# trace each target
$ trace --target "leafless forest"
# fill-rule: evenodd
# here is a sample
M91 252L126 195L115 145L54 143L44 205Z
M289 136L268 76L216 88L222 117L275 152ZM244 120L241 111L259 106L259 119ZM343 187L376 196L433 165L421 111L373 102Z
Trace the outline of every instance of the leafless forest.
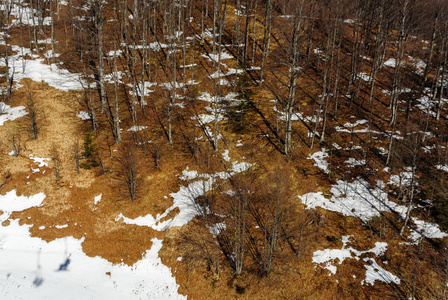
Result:
M444 0L149 0L1 0L1 101L10 106L25 105L27 116L1 128L0 193L13 186L22 184L15 166L34 149L44 148L51 161L45 184L54 194L55 211L47 214L36 210L37 218L79 218L87 228L101 221L57 207L79 201L93 189L110 196L100 220L112 220L119 212L130 217L161 214L173 203L169 196L181 186L190 193L194 218L186 225L163 231L166 248L161 260L175 270L181 293L199 299L244 297L262 299L390 299L448 299L448 254L445 239L432 236L419 226L420 219L448 231L448 2ZM140 258L144 236L162 235L162 230L141 229L117 231L105 222L84 244L89 255L99 255L111 261L132 264ZM37 57L44 58L43 63L70 71L81 88L60 96L48 91L47 103L65 102L71 114L46 108L39 91L50 89L43 83L17 79L10 61L31 61ZM346 248L346 234L355 249L371 249L377 242L388 243L388 249L378 263L401 281L388 280L368 285L364 255L337 265L336 275L313 260L318 250ZM329 208L337 199L321 205L307 203L311 196L336 197L335 187L363 182L369 197L354 189L352 200L370 203L372 217L367 218L358 208ZM70 136L62 131L50 134L48 121L55 116L74 132ZM180 206L162 216L183 215ZM49 233L43 237L48 241L64 234ZM200 177L202 186L187 184ZM67 195L70 186L78 186L78 191ZM338 197L349 197L350 191L345 190ZM18 55L25 47L30 53ZM73 117L81 111L82 118Z

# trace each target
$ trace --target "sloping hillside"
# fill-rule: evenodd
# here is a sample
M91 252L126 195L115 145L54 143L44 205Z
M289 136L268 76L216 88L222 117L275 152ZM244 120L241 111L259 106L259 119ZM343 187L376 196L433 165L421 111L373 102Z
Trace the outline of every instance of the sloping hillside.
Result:
M242 298L259 299L446 299L448 272L447 149L448 39L448 5L443 1L323 1L225 1L190 1L8 0L1 4L0 201L0 293L4 299L162 299L181 298L204 299Z

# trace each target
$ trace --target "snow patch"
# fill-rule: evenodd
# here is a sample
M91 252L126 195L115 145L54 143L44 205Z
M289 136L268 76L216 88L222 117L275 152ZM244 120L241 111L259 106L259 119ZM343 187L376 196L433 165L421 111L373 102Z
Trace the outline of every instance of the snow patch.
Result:
M162 240L153 237L151 249L144 252L140 261L131 266L123 264L113 264L99 257L88 257L82 250L82 244L85 238L77 239L70 237L55 240L49 243L30 236L29 225L20 226L18 220L13 220L9 226L0 228L0 234L3 238L0 250L0 263L2 267L0 271L0 277L1 293L4 298L13 299L48 299L52 300L73 298L75 294L77 299L187 299L178 293L179 287L171 273L171 269L161 263L158 253L162 246ZM57 272L66 261L68 262L66 271Z
M384 66L395 68L396 64L396 62L395 58L390 58L384 62Z
M364 282L371 285L374 285L375 281L381 281L389 284L391 283L400 284L400 279L396 276L391 273L380 266L378 264L373 258L364 258L365 263L366 262L371 262L371 264L369 265L365 265L366 271L366 277L365 281L360 282L363 286Z
M92 211L96 211L98 209L97 204L101 201L102 195L102 194L99 195L94 197L94 205Z
M362 166L366 164L366 160L359 160L354 158L350 158L344 162L346 163L344 164L348 164L349 168L350 167Z
M448 165L436 165L436 167L435 165L436 169L441 170L447 172L448 172Z
M177 292L179 287L171 273L171 269L161 263L158 253L162 246L162 240L153 237L151 249L143 253L141 260L132 266L121 264L115 265L99 257L88 257L82 250L82 244L85 238L77 239L71 237L60 239L47 243L39 238L31 237L30 229L33 225L19 225L19 220L11 220L9 226L1 226L2 222L10 217L12 212L41 206L46 194L40 193L29 197L19 196L12 190L4 195L0 195L0 209L3 213L0 217L0 235L1 239L0 256L0 282L2 299L46 299L55 300L72 298L75 294L77 299L150 299L187 299ZM65 264L66 271L55 272ZM66 228L66 224L54 226L59 229ZM46 226L40 226L39 230L43 230Z
M102 195L101 193L100 195L99 195L95 197L94 198L94 205L96 205L101 201Z
M0 195L0 210L4 213L0 217L0 223L8 219L11 213L28 209L32 207L38 207L42 206L42 203L45 198L46 197L44 193L39 193L29 197L25 196L18 196L15 189L8 192L4 195Z
M220 57L221 60L228 59L233 59L234 57L228 53L224 51L223 51L219 54L220 53L216 54L211 53L207 54L206 54L201 55L211 61L216 61L217 63Z
M76 113L76 115L77 117L82 119L83 120L87 120L91 119L91 117L89 113L85 111L80 111Z
M223 159L228 162L230 161L229 150L226 149L222 154Z
M312 262L322 266L321 267L330 271L330 276L335 275L337 271L337 267L335 265L337 259L340 265L344 260L349 259L354 259L359 260L361 255L367 254L371 253L377 256L383 256L387 248L387 243L383 242L376 242L374 247L369 250L361 251L357 250L352 247L346 247L349 242L351 236L349 235L341 237L343 244L342 249L332 249L316 250L313 254ZM369 266L365 266L368 270L366 273L366 282L373 284L374 281L369 272ZM365 258L364 261L373 260L373 258ZM388 272L386 271L380 267L384 272Z
M43 81L52 87L63 91L78 90L83 90L83 82L81 79L81 74L71 73L65 69L61 69L58 64L47 65L44 58L40 58L33 60L25 60L24 56L28 55L33 56L29 49L13 45L11 45L12 51L18 54L10 56L8 63L10 69L10 73L13 74L14 82L19 83L23 78L28 78L39 83ZM5 61L0 62L0 66L6 66Z
M359 73L357 75L360 79L364 81L369 82L371 81L371 77L367 74L363 72Z
M226 229L226 225L225 222L221 222L213 225L206 225L210 232L213 236L215 238L223 231Z
M133 126L126 131L130 131L134 132L141 131L147 128L147 126Z
M444 238L448 236L448 234L441 231L438 224L430 222L426 222L418 219L414 217L410 217L414 223L416 227L415 230L411 231L409 238L413 240L415 242L413 243L418 243L423 237L430 238Z
M307 158L315 161L314 166L316 166L327 174L331 173L330 172L330 170L328 168L329 164L325 159L329 157L328 153L327 153L325 148L322 148L322 151L316 152L312 154Z
M29 157L30 160L34 161L34 163L38 164L38 167L48 167L48 161L52 160L50 159L52 158L46 158L34 157L34 155L32 154L30 154Z
M345 181L339 180L332 187L330 191L333 195L329 199L324 196L322 192L313 192L298 197L308 209L319 207L332 211L340 213L346 216L352 216L358 218L365 223L376 217L380 217L382 212L390 212L398 214L401 219L405 219L408 207L394 203L396 202L388 200L388 195L384 190L386 184L382 181L377 181L377 186L374 188L370 188L368 183L362 179L357 179L351 183ZM433 238L443 238L448 236L448 234L441 231L437 224L423 221L416 218L412 217L415 227L411 227L411 233L409 238L417 244L422 237Z
M0 102L0 126L3 126L6 121L12 121L16 119L20 118L28 114L25 109L26 109L25 106L20 106L14 107L14 108L2 102Z
M412 171L404 171L406 172L401 172L397 175L391 175L388 184L390 184L399 187L409 187L413 184L414 186L418 186L418 184L416 181L417 177L414 173L414 177Z
M199 207L195 200L198 197L206 193L218 184L218 180L228 179L235 174L243 172L253 165L246 162L241 162L233 161L230 169L224 172L220 172L213 174L201 174L188 168L182 172L182 176L179 176L180 179L190 183L186 186L181 186L178 192L169 194L173 199L173 205L166 210L163 214L158 214L155 218L150 214L133 219L128 218L120 213L115 219L115 221L122 221L127 224L131 224L150 227L158 231L164 231L169 228L174 227L179 227L185 225L204 210L208 208ZM179 213L172 218L163 221L175 208L179 208Z
M299 197L302 201L309 209L319 207L332 211L341 213L346 216L351 216L359 218L364 222L368 222L371 218L380 216L380 211L385 211L396 212L405 217L407 208L388 200L388 194L382 190L384 183L379 180L378 186L373 189L369 188L369 183L362 179L358 179L353 182L348 182L340 180L331 188L332 197L328 199L320 192L309 193Z

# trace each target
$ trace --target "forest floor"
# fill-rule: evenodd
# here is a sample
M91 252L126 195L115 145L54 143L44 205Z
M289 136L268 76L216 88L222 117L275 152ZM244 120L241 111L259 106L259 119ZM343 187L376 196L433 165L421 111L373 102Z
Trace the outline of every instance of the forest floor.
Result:
M154 93L148 96L159 109L140 103L141 123L133 122L126 115L120 124L126 143L118 144L110 136L110 123L104 115L99 117L99 132L93 141L87 142L92 123L90 117L85 118L87 92L81 89L86 84L68 58L52 65L45 57L48 42L43 42L38 55L24 47L16 27L9 38L12 50L9 67L15 75L11 97L0 104L0 185L0 224L0 294L6 299L58 299L62 298L91 299L228 299L408 299L418 285L421 299L434 298L441 294L446 272L440 263L447 235L432 220L425 206L409 204L397 195L406 188L417 186L408 168L392 171L383 167L389 133L387 124L372 131L366 119L359 117L361 108L341 112L325 142L308 146L314 131L305 125L312 122L311 104L303 101L300 112L294 113L294 129L301 140L294 143L291 157L282 156L269 135L275 126L283 126L285 116L272 101L270 92L255 88L255 98L264 106L250 116L249 134L238 134L222 123L218 152L211 149L211 125L216 118L226 121L221 111L214 111L212 98L205 87L194 90L196 101L177 101L176 109L189 117L177 120L176 143L170 144L166 141L166 127L163 110L164 82L154 83ZM278 173L283 179L291 179L289 198L292 204L284 209L285 222L269 276L259 270L264 261L251 258L263 256L266 241L249 236L244 271L236 276L233 264L234 253L223 253L226 246L221 234L237 220L230 214L210 213L206 203L218 193L232 196L231 191L219 189L222 182L251 172L265 181L247 192L269 191L277 182L268 176ZM138 194L135 200L130 199L119 161L131 155L129 143L141 146L138 167ZM210 80L208 72L213 60L205 49L210 41L204 40L196 55L201 66L195 75L198 82ZM237 73L235 56L223 50L227 80ZM91 166L85 157L80 157L81 168L77 168L76 157L86 151L87 145L95 148L98 165ZM371 107L371 119L382 120L385 106L382 94ZM367 134L374 136L371 143L378 155L365 157L362 151ZM30 100L37 114L38 138L34 140L31 131ZM246 231L267 240L267 236L254 221ZM413 208L411 219L402 236L399 232L409 208ZM231 103L238 95L229 91L225 96ZM122 101L120 110L126 112L130 108ZM199 142L204 152L193 150ZM301 82L305 87L311 79L303 78ZM133 132L138 132L140 140L133 140ZM269 130L261 125L271 121ZM71 53L66 49L63 58ZM365 161L373 162L373 169ZM227 217L227 223L219 221Z

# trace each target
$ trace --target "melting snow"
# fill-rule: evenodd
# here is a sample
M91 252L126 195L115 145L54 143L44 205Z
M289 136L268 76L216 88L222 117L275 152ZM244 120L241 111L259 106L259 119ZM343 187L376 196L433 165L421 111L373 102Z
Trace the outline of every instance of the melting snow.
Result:
M24 110L27 109L23 106L14 107L14 108L2 102L0 102L0 126L5 125L3 124L7 121L12 121L16 119L24 116L28 114L29 113Z
M99 195L95 197L94 198L94 205L96 205L101 201L102 195L101 193L100 195Z
M384 64L385 66L395 68L396 64L396 62L395 58L390 58L384 62Z
M111 50L113 51L109 51L107 55L108 56L113 57L117 57L121 55L122 55L123 51L121 50Z
M368 183L362 179L358 179L353 182L348 182L340 180L331 188L332 197L328 200L321 192L313 193L309 193L299 197L308 208L312 208L321 207L328 210L341 213L346 216L353 216L359 218L365 223L376 216L380 216L380 211L389 211L396 212L403 216L406 214L406 208L388 200L388 194L382 190L384 183L379 180L378 187L370 189Z
M228 162L230 161L229 150L224 150L224 152L222 154L223 159Z
M11 23L10 27L14 27L22 25L27 25L31 26L39 24L39 21L37 15L37 11L32 9L25 5L11 5L11 9L10 13L15 19L11 21ZM50 17L46 17L42 20L43 26L47 26L51 25L51 19ZM4 10L4 8L1 9Z
M147 128L147 126L133 126L126 131L132 131L134 132L141 131Z
M330 249L318 250L313 253L312 261L317 264L321 265L321 267L330 271L329 275L336 274L338 268L334 265L338 259L340 265L346 259L354 259L359 260L361 255L371 253L377 256L383 256L387 248L387 243L383 242L376 242L374 248L369 250L361 251L357 250L352 247L345 248L349 242L350 235L342 237L343 245L341 249ZM363 259L366 261L372 261L372 265L366 265L366 282L372 284L376 280L382 280L374 277L370 274L372 268L384 271L379 275L384 275L380 277L382 277L393 278L394 282L399 284L400 280L395 276L378 266L373 258L368 258L368 257Z
M82 119L83 120L89 120L91 118L89 113L85 111L78 111L80 112L76 113L76 116Z
M441 231L438 224L429 222L426 222L418 219L414 217L411 217L412 221L414 222L416 226L415 230L411 231L411 233L410 238L415 242L413 243L418 243L423 237L430 238L443 238L448 236L448 234Z
M219 179L226 179L237 173L240 173L250 168L252 164L245 162L239 162L234 161L231 168L224 172L220 172L213 174L200 174L196 171L189 170L188 168L182 172L180 179L187 181L192 181L186 186L181 186L178 192L172 193L170 195L173 199L173 205L162 214L157 215L155 219L151 214L133 219L131 219L119 214L115 220L116 221L122 221L127 224L133 224L141 226L147 226L159 231L163 231L171 227L182 226L186 224L199 214L203 208L198 207L198 205L195 201L196 198L204 194L213 188ZM180 211L177 215L172 218L162 221L162 219L166 218L170 212L174 210L177 207Z
M32 55L31 51L27 48L17 47L19 46L11 46L13 52L18 54L10 56L9 61L10 72L13 73L14 82L19 82L25 78L29 78L37 82L45 81L50 86L57 89L65 91L75 90L79 90L83 89L83 83L80 78L81 74L71 73L65 69L61 69L57 64L48 65L44 63L45 59L41 58L33 60L25 60L21 53L24 55ZM0 62L0 66L6 66L4 61Z
M102 195L102 194L99 195L94 197L94 205L92 209L92 211L96 211L98 209L97 204L101 201Z
M226 229L226 225L225 222L220 222L222 223L217 223L211 226L206 225L212 235L216 238L220 233Z
M327 174L331 173L330 172L329 168L328 170L329 163L324 159L329 157L329 155L327 153L325 148L322 148L322 151L316 152L308 157L308 159L312 159L316 162L313 164L322 170Z
M358 73L358 77L362 80L368 82L370 82L371 78L368 74L361 72L363 73Z
M316 250L313 254L312 262L318 264L325 264L324 269L328 269L331 273L336 275L337 267L333 265L332 261L338 259L340 265L347 258L352 258L351 251L355 249L351 248L345 249L347 243L350 236L343 236L342 238L343 244L342 249L332 249ZM354 257L358 260L360 258Z
M380 266L378 264L373 258L364 258L365 263L371 261L371 265L365 265L366 271L366 277L365 281L360 282L363 286L364 282L373 285L376 280L388 283L391 283L400 284L400 279L396 276L391 273L392 272L387 271Z
M23 196L18 196L15 190L11 190L13 191L8 192L4 195L0 195L0 211L4 212L0 217L0 223L8 219L12 212L18 211L22 211L32 207L41 206L44 199L46 197L44 193L40 193L29 197ZM2 236L0 233L0 237Z
M156 238L152 239L152 247L144 253L142 259L131 267L123 264L115 265L99 257L88 257L82 250L82 243L84 238L78 240L71 237L55 240L49 243L37 238L32 237L29 231L32 225L19 226L19 220L10 220L10 224L5 226L0 225L1 246L0 251L0 294L3 299L59 299L63 298L92 299L140 299L144 298L153 299L186 299L186 297L178 294L178 286L169 268L162 264L158 254L162 246L162 241ZM36 206L40 206L45 197L43 193L28 197L20 196L14 190L0 196L0 209L3 213L0 217L1 222L9 218L12 211L21 211ZM65 271L58 271L68 258L69 262ZM56 225L55 228L64 228L69 225ZM38 228L45 229L45 225Z
M177 293L178 287L170 269L161 263L158 253L162 246L162 241L156 238L152 239L152 247L144 253L142 260L132 266L128 266L123 264L115 265L99 257L88 257L82 250L83 239L78 240L71 237L63 239L58 239L48 243L40 239L30 237L29 226L19 226L17 220L13 220L10 226L0 228L3 239L0 251L0 263L2 267L0 274L1 295L6 299L68 299L74 297L78 299L187 299ZM69 256L70 261L66 271L57 271Z
M222 113L221 115L222 110L218 110L218 114L215 113L215 112L211 107L207 106L206 109L208 112L209 110L211 114L200 114L196 116L191 117L192 120L199 120L200 125L206 124L215 121L216 117L216 114L218 117L218 121L221 121L226 119Z
M203 54L202 56L210 60L211 61L218 61L219 59L219 54L214 54L210 53L208 54ZM234 57L228 53L224 51L223 50L220 54L220 56L221 60L228 59L233 59Z
M376 216L380 216L380 211L397 213L404 220L408 208L403 205L399 205L392 201L388 200L388 194L384 191L385 183L381 181L377 181L377 187L373 188L369 188L369 184L362 179L358 179L353 182L348 182L340 180L331 188L332 195L330 199L326 198L321 192L305 194L299 197L304 205L309 209L319 207L332 211L341 213L345 216L351 216L359 218L364 222L367 222ZM440 230L438 224L422 221L412 216L412 219L416 227L411 227L411 235L408 237L415 242L418 242L422 236L429 238L442 238L448 235Z
M405 171L407 172L400 172L399 175L391 175L388 183L392 185L394 185L398 187L410 187L413 179L414 181L413 184L414 186L418 186L418 185L417 181L416 183L417 175L414 175L414 180L413 178L412 174L414 174L410 171Z
M358 120L354 123L348 123L344 124L344 127L351 128L356 127L356 126L368 123L368 120L362 119L363 120Z
M48 161L52 160L50 159L52 158L46 158L34 157L33 153L28 156L30 157L28 158L34 161L34 163L38 164L38 167L48 167Z
M439 170L441 170L447 172L448 172L448 165L436 165L435 167Z
M310 117L306 116L299 112L293 112L291 116L291 121L299 121L301 120L312 123L316 123L318 121L318 117L314 116L315 117ZM287 113L280 110L279 111L275 105L273 109L277 114L281 115L278 118L278 120L282 121L286 121L287 119Z
M416 73L420 75L423 75L426 67L426 62L420 59L416 59L412 57L409 57L412 66L413 65L416 69Z
M364 160L360 160L353 158L349 158L346 162L345 160L345 164L348 164L349 167L361 166L366 164L366 161Z
M432 100L433 96L430 90L426 88L426 95L424 95L420 98L415 100L419 102L416 106L417 108L433 117L436 117L436 113L435 111L438 105L438 100ZM448 99L446 98L442 98L441 101L441 105L444 105L448 103Z
M389 151L386 149L382 147L377 147L377 148L379 151L380 155L384 155L383 156L388 154Z

